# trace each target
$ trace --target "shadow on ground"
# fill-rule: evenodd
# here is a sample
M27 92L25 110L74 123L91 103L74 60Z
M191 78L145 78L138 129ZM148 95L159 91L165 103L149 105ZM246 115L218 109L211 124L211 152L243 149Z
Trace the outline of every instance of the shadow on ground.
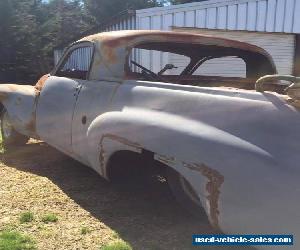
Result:
M47 177L68 195L72 199L84 209L89 212L96 218L118 233L122 239L130 243L134 249L175 249L211 249L215 250L222 249L233 249L233 247L193 247L191 244L191 238L193 234L204 234L217 233L210 226L205 218L202 220L196 219L185 212L176 202L170 192L166 183L154 182L142 188L129 191L126 188L121 190L106 181L92 170L66 156L44 143L35 143L26 145L26 147L2 155L1 160L8 166L13 167L21 171L31 172L40 176ZM244 249L254 249L249 247Z

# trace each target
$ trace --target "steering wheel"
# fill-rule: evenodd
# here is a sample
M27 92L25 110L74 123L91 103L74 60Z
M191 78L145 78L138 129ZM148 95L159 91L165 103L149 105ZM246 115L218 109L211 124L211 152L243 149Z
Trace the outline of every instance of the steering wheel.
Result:
M142 68L142 74L146 77L151 80L157 80L161 81L161 79L157 74L141 65L136 62L132 60L131 59L131 63L136 66L140 68L141 70Z
M290 88L300 84L300 77L297 77L289 75L267 75L258 79L255 84L255 90L259 92L264 92L264 83L268 81L281 80L283 80L291 82L290 84L286 84L287 88L284 90L286 91ZM282 85L277 82L276 84L274 81L274 84L280 85Z

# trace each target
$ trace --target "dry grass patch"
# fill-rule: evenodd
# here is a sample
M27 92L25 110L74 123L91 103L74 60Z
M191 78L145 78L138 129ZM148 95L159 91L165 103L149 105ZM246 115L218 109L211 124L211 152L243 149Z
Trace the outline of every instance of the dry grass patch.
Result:
M165 183L158 183L139 189L129 191L117 189L90 169L67 157L43 143L31 143L23 148L4 153L0 158L0 230L16 231L23 235L28 235L36 244L36 249L59 250L87 249L92 250L117 250L142 249L148 250L152 249L161 250L167 249L180 250L194 249L191 238L193 234L216 233L209 225L207 221L197 221L178 206ZM25 223L20 223L20 215L28 210L35 216L32 221ZM42 219L48 213L54 214L58 219L55 223L44 223ZM228 250L233 248L215 247L214 250Z
M99 249L99 247L113 240L113 231L107 226L79 205L73 200L60 188L52 181L48 178L25 169L28 168L44 168L45 172L51 171L51 167L57 165L56 161L69 161L69 159L46 145L44 155L36 154L31 151L33 147L39 145L28 145L23 149L18 149L14 152L6 152L1 156L0 171L1 180L0 185L0 230L12 229L23 234L27 235L36 242L37 249L57 250L61 249L65 250L74 249ZM81 234L81 228L86 227L90 229L87 237ZM0 248L1 249L10 250L10 248Z

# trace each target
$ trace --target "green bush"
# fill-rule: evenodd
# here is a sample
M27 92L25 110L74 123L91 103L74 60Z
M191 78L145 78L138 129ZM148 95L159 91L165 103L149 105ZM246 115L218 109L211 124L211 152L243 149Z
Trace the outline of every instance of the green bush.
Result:
M57 222L58 220L57 216L54 214L47 214L42 217L42 221L45 223L53 222Z
M20 222L22 223L26 223L30 222L34 220L34 216L33 213L28 211L29 212L25 212L21 214L20 218Z

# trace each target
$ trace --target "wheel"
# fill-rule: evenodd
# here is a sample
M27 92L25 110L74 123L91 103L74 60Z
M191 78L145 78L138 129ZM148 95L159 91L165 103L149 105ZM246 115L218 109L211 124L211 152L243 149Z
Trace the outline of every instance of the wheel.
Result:
M166 172L166 175L169 186L173 194L180 205L190 213L196 217L199 218L203 219L204 218L208 219L207 218L205 211L202 206L200 199L191 185L183 176L174 170L170 168L168 168Z
M17 132L13 127L10 121L10 119L7 111L4 109L1 113L1 126L2 146L3 144L5 150L8 150L15 147L22 146L26 144L29 138Z

